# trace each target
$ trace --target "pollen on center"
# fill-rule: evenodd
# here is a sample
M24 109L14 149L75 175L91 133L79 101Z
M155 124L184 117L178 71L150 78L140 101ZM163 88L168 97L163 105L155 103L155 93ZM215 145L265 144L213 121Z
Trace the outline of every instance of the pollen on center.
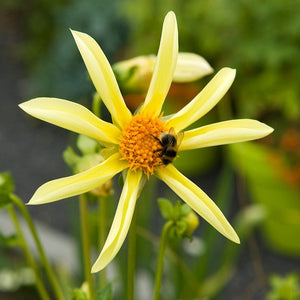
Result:
M157 118L153 118L140 114L136 114L131 120L123 129L119 149L123 160L128 160L128 167L133 170L140 169L148 176L153 173L156 168L162 164L160 152L161 146L158 139L161 133L167 131L165 124L161 121L161 117Z

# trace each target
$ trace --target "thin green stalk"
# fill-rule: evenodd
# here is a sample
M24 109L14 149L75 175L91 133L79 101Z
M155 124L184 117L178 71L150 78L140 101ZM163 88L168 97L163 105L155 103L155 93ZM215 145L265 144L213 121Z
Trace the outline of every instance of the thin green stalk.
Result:
M92 299L94 299L94 289L93 278L91 272L91 266L90 245L89 233L88 222L88 215L87 200L85 195L81 194L79 199L80 205L80 209L81 229L82 243L83 253L83 257L84 269L85 279L88 285L89 292L91 300Z
M134 298L134 279L135 273L136 253L136 213L134 212L132 219L130 228L129 232L128 249L128 270L127 291L127 299L129 300L133 300Z
M49 262L39 238L35 227L30 215L25 207L24 203L23 202L20 198L13 194L10 196L13 201L17 206L22 214L30 230L36 244L42 262L45 268L46 273L52 286L57 300L64 300L64 296L60 286Z
M164 259L165 252L168 240L168 236L169 230L173 225L173 221L168 221L164 226L162 232L160 242L158 259L157 264L155 279L154 298L154 300L159 300L160 298L160 294L162 275Z
M107 199L105 198L99 197L99 246L101 250L104 245L106 237L106 209L107 211L106 203ZM107 283L106 276L106 269L104 268L100 273L100 287L103 288L106 286L106 281Z
M21 247L22 248L25 255L28 263L32 269L35 275L35 283L42 300L50 300L50 298L44 285L40 278L40 273L39 275L38 267L28 247L22 231L16 214L13 208L9 208L9 213L13 222L17 232Z

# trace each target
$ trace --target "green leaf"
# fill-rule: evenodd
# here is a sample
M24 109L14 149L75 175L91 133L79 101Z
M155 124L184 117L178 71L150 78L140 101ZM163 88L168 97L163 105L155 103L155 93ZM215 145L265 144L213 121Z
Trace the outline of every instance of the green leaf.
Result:
M282 277L278 275L272 275L270 278L271 290L268 294L267 296L267 300L295 300L299 299L300 295L300 290L299 277L295 274L288 274L287 276L283 277Z
M232 163L245 178L246 182L251 198L256 203L264 206L266 213L266 217L262 223L262 232L267 243L276 250L282 253L294 256L299 256L300 250L299 236L300 228L300 190L296 187L290 185L284 181L280 172L272 162L272 154L271 150L259 144L253 143L238 144L230 145L230 156Z
M75 165L76 166L80 159L80 156L76 154L72 147L68 146L66 150L63 153L63 158L65 162L70 168L74 169Z
M0 209L4 209L9 207L9 206L13 204L13 202L9 194L5 193L4 193L0 191Z
M173 214L174 208L171 202L167 199L164 198L160 198L156 201L158 201L159 208L162 215L164 219L169 220L173 218Z
M20 242L17 235L15 234L13 234L6 236L1 233L0 234L0 244L2 244L7 247L14 247L20 244L18 243Z
M98 142L93 139L88 137L84 135L79 135L77 139L77 145L78 149L83 153L81 154L89 154L94 153L98 150L99 146Z
M14 192L14 181L11 175L7 172L2 172L4 173L0 173L0 192L4 193L9 194Z
M72 296L71 300L89 300L87 296L86 292L81 289L77 288L79 289L74 289L72 292Z
M103 289L98 292L96 296L96 300L112 300L113 298L112 284L110 283L106 285Z
M189 205L185 204L181 205L181 215L184 216L188 215L192 210Z

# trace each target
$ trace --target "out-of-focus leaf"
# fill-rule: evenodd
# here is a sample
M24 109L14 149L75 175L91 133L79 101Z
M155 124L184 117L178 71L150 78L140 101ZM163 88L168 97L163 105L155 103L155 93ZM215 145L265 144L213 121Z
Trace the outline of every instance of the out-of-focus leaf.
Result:
M77 146L79 150L80 150L82 154L88 154L95 153L98 149L99 151L99 143L93 139L90 138L84 135L79 135L77 141Z
M158 201L159 208L161 213L164 219L165 218L167 220L171 219L173 214L173 206L169 199L159 198Z
M3 292L13 292L17 290L22 286L34 285L35 281L35 277L32 269L27 267L23 268L11 269L4 268L1 268L0 273L0 291Z
M108 284L101 290L99 292L96 297L96 300L111 300L113 299L113 295L112 286L110 283Z
M2 172L4 173L0 173L0 192L1 192L5 194L13 193L14 191L14 182L12 176L7 172Z
M10 205L13 204L13 203L9 195L10 194L0 192L0 209L2 209L6 208Z
M235 144L230 146L230 155L232 163L235 167L246 179L251 198L257 203L261 204L265 207L267 215L266 219L262 222L262 229L265 240L275 249L282 253L294 256L299 256L300 252L299 234L300 230L300 193L299 189L284 182L280 176L279 171L271 163L271 154L270 150L262 145L251 143L244 143L242 144Z
M289 274L288 276L282 277L278 275L272 275L270 278L271 290L268 294L267 296L267 300L295 300L299 299L300 295L300 288L299 277L295 274Z
M2 244L8 247L14 247L18 245L19 244L19 240L17 235L15 234L11 234L13 235L6 236L1 233L0 234L0 244Z
M81 289L74 289L72 292L72 298L70 299L75 300L88 300L88 298L86 292Z

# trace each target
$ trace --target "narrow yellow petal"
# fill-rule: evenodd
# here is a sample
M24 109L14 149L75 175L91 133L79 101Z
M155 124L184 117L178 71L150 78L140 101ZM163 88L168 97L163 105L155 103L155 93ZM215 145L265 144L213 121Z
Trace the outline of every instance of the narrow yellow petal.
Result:
M189 82L197 80L207 75L212 73L213 71L212 67L209 64L203 57L194 53L179 52L178 54L178 58L176 67L173 79L174 82Z
M92 273L97 272L101 270L107 266L116 255L121 247L127 235L130 225L134 211L137 197L138 197L142 175L140 171L136 172L128 170L127 176L124 184L122 192L117 209L111 228L104 246L98 258L94 264L92 268Z
M182 109L178 112L170 117L168 125L170 127L174 127L178 131L182 130L189 126L200 118L213 108L221 99L230 87L234 79L236 73L234 69L227 68L223 68L218 72L199 94L188 104Z
M35 98L19 105L22 110L31 115L37 118L61 127L90 137L105 143L112 143L116 144L119 143L120 130L117 127L110 123L103 121L97 117L90 111L82 105L70 101L54 98Z
M249 119L240 119L234 120L226 121L208 125L192 130L184 132L184 139L180 146L180 150L186 150L206 147L241 142L253 140L261 138L266 136L271 133L273 129L267 125L258 121Z
M122 96L113 72L111 67L105 55L100 47L94 39L87 34L71 30L72 33L78 48L85 63L87 69L96 89L101 97L104 103L112 116L113 120L115 120L120 127L123 127L131 118L131 114L129 110L126 106Z
M173 12L169 12L166 16L164 21L160 45L152 77L149 88L142 111L146 112L154 116L158 116L160 114L162 106L169 90L173 77L177 61L178 49L178 35L176 17Z
M54 180L46 183L39 187L31 199L28 204L32 205L41 204L52 202L77 195L87 192L95 188L109 180L116 174L120 172L126 168L128 162L120 161L120 153L116 153L97 166L89 169L81 173L71 176Z
M239 239L236 233L232 227L226 219L223 214L213 201L197 186L178 171L174 166L170 164L166 167L164 169L158 170L156 175L163 181L180 197L196 212L214 227L222 234L229 239L236 243L239 243Z

